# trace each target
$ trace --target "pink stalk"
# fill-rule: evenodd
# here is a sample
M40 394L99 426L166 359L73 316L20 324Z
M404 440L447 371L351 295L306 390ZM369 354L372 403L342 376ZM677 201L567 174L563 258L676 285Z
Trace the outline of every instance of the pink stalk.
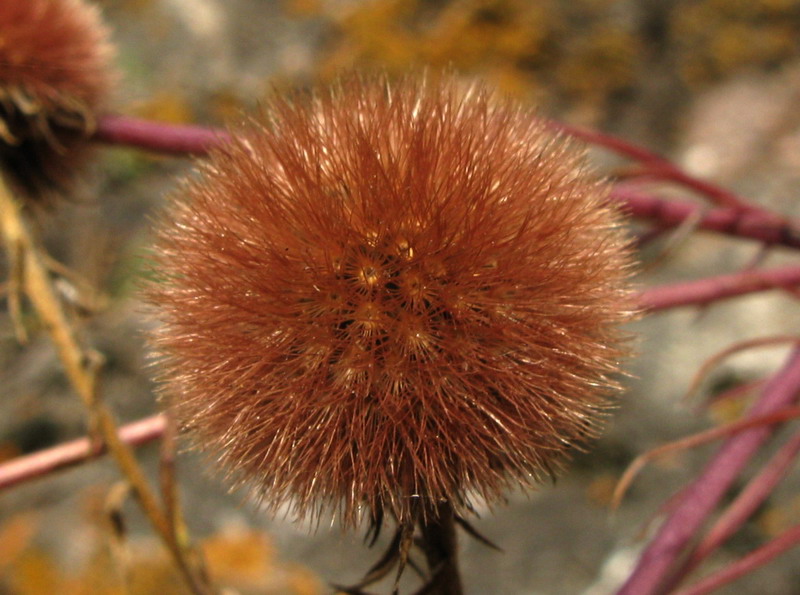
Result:
M691 305L701 305L754 292L779 288L789 288L800 284L800 266L788 266L762 271L753 270L705 278L699 280L665 285L641 291L639 301L642 308L651 312L675 307Z
M726 567L708 576L697 583L685 589L679 591L674 595L704 595L712 592L752 572L792 548L800 545L800 525L796 525L776 538ZM764 592L769 592L768 587Z
M7 488L92 459L97 458L106 452L104 447L96 448L87 436L31 454L18 457L0 465L0 489ZM132 446L139 446L157 439L162 435L165 425L165 418L161 413L132 423L120 428L119 435L122 441Z
M551 122L552 126L574 137L579 138L591 144L604 147L616 153L630 158L642 164L646 176L651 178L672 181L692 190L718 204L741 211L748 211L761 212L758 208L748 204L746 200L723 188L691 176L667 159L656 153L644 148L632 144L624 140L598 131L581 128L558 122Z
M95 133L95 139L106 144L128 146L161 153L180 155L204 155L211 149L230 137L226 131L196 126L176 125L117 115L108 115L99 119Z
M709 516L751 458L774 431L771 427L755 427L727 440L697 479L684 489L673 510L643 553L631 575L619 591L617 595L655 595L668 579L685 551ZM800 349L794 349L784 368L767 383L759 399L748 413L749 417L762 416L779 411L794 404L800 390Z
M688 220L695 219L697 228L760 241L766 244L800 248L800 229L780 216L762 212L743 211L731 208L718 208L709 210L688 202L668 200L645 194L618 184L612 191L611 195L613 199L621 203L628 212L635 217L657 221L661 226L676 227Z
M800 451L800 432L798 432L775 454L758 475L751 480L734 501L718 519L692 554L681 575L688 575L704 559L714 551L732 535L757 509L769 496L781 480L785 477Z

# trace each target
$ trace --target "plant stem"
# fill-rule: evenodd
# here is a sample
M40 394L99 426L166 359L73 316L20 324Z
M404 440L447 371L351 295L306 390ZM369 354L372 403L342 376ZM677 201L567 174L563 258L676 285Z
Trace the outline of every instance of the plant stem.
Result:
M430 590L425 592L434 595L462 595L463 591L458 566L455 516L452 506L449 502L442 502L424 519L419 521L423 540L422 546L426 556L429 568L433 576L429 585Z
M740 473L762 445L774 433L771 428L765 426L750 429L729 439L720 449L698 478L681 492L667 519L644 551L632 573L617 595L652 595L674 586L682 576L672 577L677 565L686 554L686 549ZM761 396L748 413L748 417L755 417L779 411L795 403L800 395L800 347L792 352L782 370L771 379L762 392Z
M98 397L96 389L100 358L98 354L81 346L53 285L39 247L27 225L21 207L0 175L0 230L5 240L9 258L20 260L10 265L12 269L19 265L20 285L19 290L27 296L55 345L68 379L87 408L92 426L116 461L122 473L131 486L142 508L172 554L193 593L202 594L211 592L202 579L187 560L187 548L180 543L149 484L130 447L119 438L117 426L112 413Z
M764 213L761 209L750 204L744 199L725 189L690 175L678 166L659 154L620 138L598 131L570 125L562 122L550 121L549 125L554 129L562 131L569 135L582 140L593 145L604 147L616 153L627 157L641 164L650 178L674 182L692 190L716 204L738 210Z
M52 473L100 457L108 451L103 444L100 449L94 448L91 439L87 436L30 454L18 457L0 465L0 491L37 478L45 477ZM139 446L160 438L164 430L165 418L162 413L119 427L118 432L120 441L130 446Z
M118 115L108 115L99 119L94 135L95 140L109 144L138 148L166 154L181 155L205 155L213 148L220 145L229 138L229 134L223 130L197 126L177 125Z
M616 185L611 192L611 198L623 207L626 212L639 219L649 219L659 226L670 228L679 226L693 219L695 228L762 242L770 246L781 246L800 249L800 231L796 222L776 214L760 212L743 211L728 207L708 209L689 202L661 198L630 188L626 185Z
M792 265L768 270L755 270L704 278L694 281L675 283L650 288L641 292L638 299L640 307L650 312L683 306L703 305L725 299L770 289L790 289L800 285L800 266Z

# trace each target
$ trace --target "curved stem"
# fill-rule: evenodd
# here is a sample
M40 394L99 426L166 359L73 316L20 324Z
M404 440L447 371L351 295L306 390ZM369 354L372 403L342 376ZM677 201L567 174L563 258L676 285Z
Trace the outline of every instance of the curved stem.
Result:
M691 220L696 228L759 241L771 245L800 248L800 230L795 223L777 215L744 211L732 208L722 208L706 209L689 202L663 199L618 184L611 190L611 198L618 203L633 216L642 219L649 219L664 227L677 227Z
M742 198L723 188L692 176L666 158L650 150L634 144L628 141L602 132L553 121L551 127L593 145L604 147L618 154L629 158L641 164L646 174L651 178L672 181L705 197L714 203L742 211L763 212L760 208L750 205Z

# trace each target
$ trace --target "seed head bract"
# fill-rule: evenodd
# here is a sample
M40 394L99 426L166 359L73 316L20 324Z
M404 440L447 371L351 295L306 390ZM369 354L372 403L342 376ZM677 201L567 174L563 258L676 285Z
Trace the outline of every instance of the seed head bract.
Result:
M0 4L0 165L28 198L35 200L46 198L54 191L68 189L85 163L87 155L86 135L93 129L96 116L106 102L115 78L110 65L113 52L108 41L108 31L101 21L97 7L80 0L2 0Z
M349 77L321 91L272 100L263 116L242 129L175 192L160 220L154 254L157 279L146 289L161 321L155 336L167 401L198 446L212 454L235 485L249 485L271 508L290 503L299 516L316 518L327 510L354 524L365 515L393 514L401 523L445 500L460 514L469 510L475 497L494 503L512 486L533 484L555 473L570 450L594 435L616 385L612 378L625 351L619 324L630 318L629 255L617 212L606 203L607 187L585 170L583 151L551 132L533 112L497 97L478 84L464 85L445 75L412 77L393 83L381 76Z

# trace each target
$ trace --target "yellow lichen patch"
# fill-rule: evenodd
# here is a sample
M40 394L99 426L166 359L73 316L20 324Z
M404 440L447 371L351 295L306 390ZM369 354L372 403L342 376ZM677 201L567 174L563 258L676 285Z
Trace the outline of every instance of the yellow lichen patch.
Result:
M631 33L618 28L600 25L586 32L585 36L570 45L569 51L565 53L561 66L557 69L556 78L561 88L568 94L586 97L594 96L600 99L607 96L615 90L627 87L633 84L637 58L641 53L639 40Z
M263 533L242 527L235 527L210 537L203 542L203 549L209 570L215 580L223 584L255 587L263 582L267 576L274 572L275 549Z
M289 15L297 17L311 17L316 16L321 12L322 8L320 0L283 0L282 4L283 8Z
M681 74L689 84L698 84L727 75L742 67L773 65L798 55L796 40L800 32L799 2L795 0L757 0L751 1L707 0L673 11L670 20L670 31Z
M322 586L318 578L306 568L300 565L280 562L273 544L264 533L241 526L232 526L205 540L203 548L212 577L219 584L243 594L249 593L258 594L316 595L322 592Z
M381 68L397 74L417 66L452 67L465 74L481 76L509 94L554 103L582 113L603 113L608 103L630 89L645 86L652 73L654 55L670 56L662 66L690 85L704 84L750 66L774 66L799 55L796 41L800 35L800 0L705 0L677 3L664 8L663 21L647 27L645 12L633 14L623 0L577 0L573 2L510 0L455 0L433 3L416 0L380 0L348 3L292 0L286 8L295 17L306 15L328 25L329 34L318 55L316 76L326 81L333 78L344 68Z
M179 124L180 123L188 123L194 121L194 114L188 99L182 91L176 90L166 90L154 95L148 100L132 107L137 116L160 121Z
M16 515L7 520L0 528L0 574L3 574L20 556L30 545L31 540L38 529L39 519L37 515L29 513Z

